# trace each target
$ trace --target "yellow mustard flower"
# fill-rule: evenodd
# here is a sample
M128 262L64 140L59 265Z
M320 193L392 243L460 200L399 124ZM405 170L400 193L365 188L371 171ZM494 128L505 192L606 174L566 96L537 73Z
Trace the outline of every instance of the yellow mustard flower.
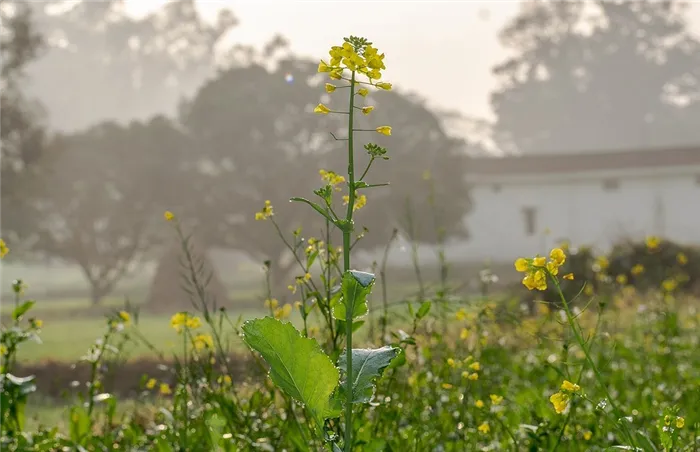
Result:
M533 266L538 267L544 267L546 263L546 258L544 257L536 256L532 261Z
M453 385L449 383L442 383L442 388L448 390L453 388Z
M321 73L326 72L330 72L331 70L331 68L325 61L321 60L318 67L318 72Z
M155 386L157 382L156 379L152 378L151 378L146 382L145 387L148 389L153 389Z
M621 274L616 277L616 282L621 285L623 285L627 283L628 281L627 275Z
M261 211L257 212L256 211L255 218L257 220L265 220L274 215L273 207L271 204L270 200L266 200L263 207Z
M164 219L169 222L174 220L175 218L174 214L170 211L165 211L164 214Z
M649 236L645 239L645 243L648 249L653 251L654 250L658 249L659 246L661 242L661 238L654 236Z
M455 366L455 360L452 358L448 358L447 361L446 360L448 366L454 368Z
M387 82L379 82L375 84L376 87L387 91L392 89L392 84Z
M678 429L682 429L685 425L685 419L682 417L677 417L676 422L676 426Z
M372 106L366 106L361 109L363 114L365 115L369 115L374 109L376 107Z
M572 273L568 273L563 276L563 279L570 280L574 280L574 274Z
M361 88L357 90L357 94L363 97L366 97L369 92L370 91L366 88Z
M676 257L678 264L682 265L682 266L687 264L688 262L688 258L684 253L680 252L679 252Z
M172 391L170 387L167 383L161 383L159 389L160 394L164 395L168 395L172 393Z
M676 289L678 284L676 280L674 279L667 279L662 282L662 286L663 290L667 292L671 292L675 290Z
M468 379L474 381L478 380L479 376L478 373L474 372L468 375Z
M185 328L191 329L195 329L201 326L201 320L195 316L191 316L185 312L179 312L172 316L170 323L172 328L175 329L177 333L181 333Z
M331 111L328 107L323 104L318 104L314 109L314 113L323 114L327 114L331 112Z
M478 371L481 369L480 363L479 362L475 362L471 364L470 363L469 367L471 370Z
M278 307L279 303L277 299L276 298L273 298L265 300L264 305L267 308L275 309Z
M483 401L482 400L478 400L475 402L475 406L480 409L484 407L485 405Z
M214 344L213 339L210 335L206 334L197 334L193 339L193 345L195 349L200 350L207 348L212 349L214 348Z
M490 431L490 427L488 423L486 422L484 422L478 426L478 431L483 434L488 434Z
M335 85L328 83L325 84L325 89L327 93L331 93L335 91L337 87Z
M523 258L518 258L515 262L515 269L519 272L527 272L529 269L529 263L527 259Z
M276 319L284 319L288 317L291 313L292 309L292 305L288 304L284 304L283 306L275 310L273 314Z
M462 328L460 332L460 339L465 340L469 337L469 330L465 328Z
M561 390L572 392L577 392L581 389L579 385L571 382L567 380L564 380L561 386Z
M123 323L127 324L130 322L131 318L130 314L128 312L124 311L119 311L118 315L123 322Z
M645 267L641 264L637 264L633 266L631 270L631 274L634 276L637 276L645 272Z
M32 326L36 329L41 329L43 325L43 321L40 319L32 319L31 322Z
M560 248L555 248L551 250L550 254L550 258L553 263L557 266L561 266L565 263L566 259L566 255L564 251Z
M388 136L391 136L392 130L393 129L389 126L380 126L375 129L378 133Z
M591 431L589 430L585 432L584 432L583 436L584 440L589 441L592 437L593 435Z
M570 397L567 393L557 392L550 397L550 401L554 407L557 414L562 414L566 409L568 405Z
M503 399L503 397L499 395L494 394L490 394L490 398L493 405L498 405L502 403Z
M6 243L3 239L0 239L0 258L4 258L8 253L9 251L9 249Z
M609 261L606 256L599 256L596 260L597 265L600 269L602 271L606 270L609 266L610 265Z

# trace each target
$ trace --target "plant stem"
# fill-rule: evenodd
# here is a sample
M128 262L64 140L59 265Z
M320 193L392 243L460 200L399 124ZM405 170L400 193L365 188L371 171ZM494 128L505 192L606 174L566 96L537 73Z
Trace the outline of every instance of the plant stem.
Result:
M343 229L343 246L344 272L350 271L351 234L352 230L352 220L355 197L354 161L353 138L354 112L355 80L356 74L353 70L350 82L350 98L348 128L348 177L349 197L346 218L346 223ZM353 432L352 431L352 375L352 317L354 309L346 304L346 368L346 396L345 419L345 439L344 446L345 452L350 452L352 449ZM346 303L350 301L346 299Z

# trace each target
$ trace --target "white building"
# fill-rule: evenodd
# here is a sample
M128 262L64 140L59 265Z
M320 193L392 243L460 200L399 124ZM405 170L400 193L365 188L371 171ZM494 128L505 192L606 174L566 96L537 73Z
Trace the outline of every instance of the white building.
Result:
M447 257L453 261L485 261L505 262L523 256L546 253L553 245L566 238L574 245L591 244L604 251L623 238L642 238L648 235L656 235L679 242L700 244L700 147L693 148L557 155L538 155L472 159L467 178L472 187L473 209L465 219L470 235L469 241L449 245ZM424 249L421 255L427 258L431 253Z

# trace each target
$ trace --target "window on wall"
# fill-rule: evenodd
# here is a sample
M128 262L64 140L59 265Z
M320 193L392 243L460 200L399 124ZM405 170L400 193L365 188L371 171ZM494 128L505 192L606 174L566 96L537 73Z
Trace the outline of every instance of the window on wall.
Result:
M533 207L524 207L523 210L524 222L525 232L527 236L533 236L536 232L536 209Z
M611 191L618 190L619 188L619 181L620 180L611 178L612 179L607 179L603 181L603 189L606 191Z

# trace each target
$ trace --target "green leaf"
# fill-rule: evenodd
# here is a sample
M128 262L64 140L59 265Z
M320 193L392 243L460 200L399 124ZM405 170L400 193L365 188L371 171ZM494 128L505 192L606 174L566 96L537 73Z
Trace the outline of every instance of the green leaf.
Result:
M289 201L294 201L301 202L305 203L309 205L320 214L329 221L334 224L337 222L331 217L327 211L317 204L304 198L300 197L292 197Z
M36 301L30 300L24 302L20 305L15 308L12 314L12 317L14 321L18 320L28 311L32 308Z
M383 371L399 353L400 349L390 346L385 346L378 349L352 349L352 403L366 403L370 401L374 393L374 380L381 375ZM338 364L341 370L347 373L347 363L346 354L341 354ZM345 383L341 383L341 392L345 387Z
M425 317L430 311L431 307L431 301L426 301L421 304L421 305L417 313L416 314L416 318L420 320L421 319Z
M344 272L342 280L341 287L342 301L334 306L333 311L335 318L342 321L346 321L346 316L347 310L351 311L353 320L368 313L367 297L370 293L375 280L374 274L351 270Z
M303 337L291 323L285 323L270 317L245 321L242 327L244 341L253 349L260 353L270 367L270 376L275 384L284 392L304 405L312 413L320 428L325 419L339 416L338 407L331 404L331 397L339 382L339 372L330 359L321 349L316 340Z

